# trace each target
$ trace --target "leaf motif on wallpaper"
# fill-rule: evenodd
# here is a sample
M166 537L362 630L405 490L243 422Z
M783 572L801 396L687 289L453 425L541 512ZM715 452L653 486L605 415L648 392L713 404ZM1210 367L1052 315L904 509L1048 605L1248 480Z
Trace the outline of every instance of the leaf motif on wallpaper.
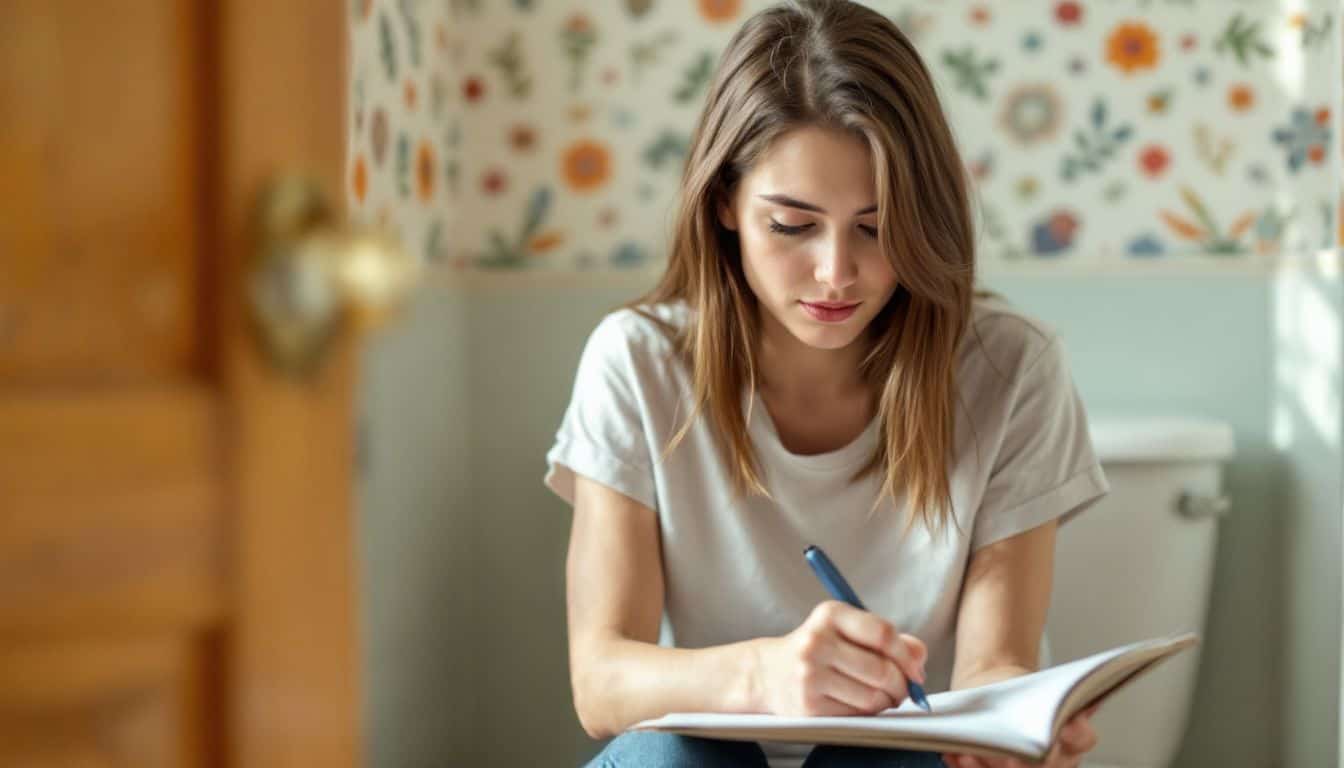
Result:
M1214 173L1220 176L1224 174L1228 160L1233 156L1237 145L1232 139L1224 137L1214 138L1207 124L1197 121L1193 128L1197 154Z
M398 193L403 198L408 198L411 193L411 169L410 142L408 137L404 132L398 135L396 151L396 173Z
M489 268L518 268L526 266L528 260L552 250L564 241L563 234L554 230L538 234L550 211L553 194L550 187L540 187L534 191L526 210L522 226L517 236L511 241L498 229L491 229L486 252L475 255L475 263L479 266Z
M1002 223L1002 219L996 206L982 200L981 207L983 222L983 230L986 238L999 247L999 257L1007 259L1021 259L1026 255L1024 250L1009 239L1008 234Z
M1095 172L1100 170L1103 164L1111 158L1121 146L1131 138L1134 129L1128 123L1112 129L1107 126L1108 115L1105 100L1097 99L1094 103L1090 116L1090 133L1082 128L1075 130L1073 137L1078 152L1064 155L1061 166L1061 176L1064 181L1071 182L1083 171Z
M987 79L999 70L999 61L995 58L979 58L972 47L968 46L960 51L947 50L943 52L942 61L952 72L955 78L954 83L958 89L970 92L974 97L983 101L988 98Z
M679 35L676 29L666 29L647 41L640 42L636 41L631 43L629 47L629 54L631 61L631 67L632 81L636 83L645 68L656 65L659 61L662 50L675 44L679 40Z
M1243 67L1249 66L1253 55L1268 59L1274 57L1274 50L1263 39L1259 21L1249 21L1241 13L1237 13L1228 23L1223 32L1215 42L1214 51L1221 54L1229 50Z
M625 5L628 12L632 17L637 18L643 17L653 7L653 0L625 0Z
M599 41L599 33L589 16L583 13L576 13L567 20L561 31L561 39L566 56L570 59L571 69L570 90L576 93L582 86L585 69L592 49Z
M1295 20L1301 24L1301 43L1304 49L1310 49L1329 40L1333 22L1333 16L1326 12L1319 22L1314 23L1304 15Z
M673 94L673 98L676 102L684 104L691 102L697 98L701 91L707 84L713 73L715 58L713 53L709 51L703 51L691 65L684 72L682 85Z
M397 76L397 66L396 45L391 21L385 12L379 12L379 46L380 58L383 63L386 76L391 81L395 81Z
M397 7L406 30L407 49L411 66L418 69L421 65L421 30L418 17L418 9L414 7L412 0L398 0Z
M476 15L482 12L483 0L450 0L450 6L453 17L459 17L467 14Z
M627 241L616 246L611 253L609 261L612 266L627 269L634 268L645 264L649 258L647 249L639 243L632 241Z
M515 28L498 47L487 51L487 61L499 69L503 76L510 94L516 99L526 99L531 93L533 79L524 72L525 65L521 43L521 33Z
M1226 232L1222 231L1199 195L1189 186L1181 186L1180 193L1182 199L1195 217L1193 221L1165 209L1159 210L1159 217L1177 237L1198 244L1203 252L1212 255L1240 255L1247 252L1247 248L1239 241L1257 220L1254 211L1246 211L1236 218Z
M667 128L642 152L642 158L647 165L655 169L662 169L670 162L675 162L684 157L689 148L689 137Z
M436 217L428 230L425 238L424 259L428 263L438 263L442 261L445 250L443 239L443 220Z

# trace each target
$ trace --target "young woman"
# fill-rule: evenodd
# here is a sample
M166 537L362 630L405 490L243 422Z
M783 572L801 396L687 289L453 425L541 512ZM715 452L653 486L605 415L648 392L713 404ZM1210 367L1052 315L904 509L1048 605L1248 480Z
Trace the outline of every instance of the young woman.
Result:
M981 685L1036 670L1051 585L1055 528L1108 492L1059 341L1050 329L975 288L973 227L963 167L927 70L909 42L886 17L846 0L794 0L748 19L723 54L692 140L667 272L652 292L604 319L586 342L568 409L548 457L547 485L574 506L567 575L571 677L577 717L593 737L615 736L593 766L808 766L1007 766L1011 761L889 750L721 741L625 731L632 723L674 711L756 712L789 715L868 715L901 703L912 679L935 691ZM842 569L871 612L828 599L801 554L808 543L821 546ZM1066 727L1047 765L1074 767L1097 740L1085 713Z

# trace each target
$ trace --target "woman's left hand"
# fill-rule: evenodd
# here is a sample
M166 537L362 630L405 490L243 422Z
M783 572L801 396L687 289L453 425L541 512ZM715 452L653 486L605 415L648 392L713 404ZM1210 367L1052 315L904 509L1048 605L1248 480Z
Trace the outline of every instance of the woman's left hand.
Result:
M1099 705L1093 705L1074 716L1061 731L1057 741L1042 764L1043 768L1078 768L1085 754L1095 748L1098 738L1090 720ZM993 758L949 753L943 756L943 762L951 768L1034 768L1030 763L1010 758Z

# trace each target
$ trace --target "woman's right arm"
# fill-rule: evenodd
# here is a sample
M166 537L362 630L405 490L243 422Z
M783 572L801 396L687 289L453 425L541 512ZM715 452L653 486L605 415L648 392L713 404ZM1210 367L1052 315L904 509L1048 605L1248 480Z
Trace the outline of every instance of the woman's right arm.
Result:
M762 638L703 649L672 649L656 645L664 606L664 586L657 513L630 498L581 475L576 475L573 522L566 567L570 674L576 712L585 731L596 739L611 736L642 720L674 712L769 712L781 714L832 715L872 714L904 700L906 676L922 681L926 651L919 639L900 634L882 618L831 600L820 604L798 629L783 637Z

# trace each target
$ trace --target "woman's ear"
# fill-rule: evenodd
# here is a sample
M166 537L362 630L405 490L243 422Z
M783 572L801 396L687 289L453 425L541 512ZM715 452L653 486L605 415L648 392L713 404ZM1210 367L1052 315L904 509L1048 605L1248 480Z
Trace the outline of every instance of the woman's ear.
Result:
M727 229L731 231L737 231L737 218L731 202L726 196L722 195L716 196L718 217L721 224Z

